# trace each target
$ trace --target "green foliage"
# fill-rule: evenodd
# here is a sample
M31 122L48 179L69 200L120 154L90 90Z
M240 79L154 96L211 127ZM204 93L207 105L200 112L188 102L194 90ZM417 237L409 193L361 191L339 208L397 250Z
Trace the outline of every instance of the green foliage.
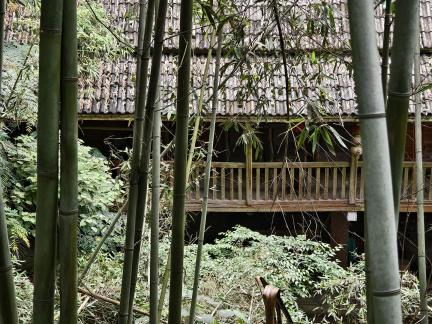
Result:
M37 64L38 50L37 46L27 45L21 45L13 43L4 43L4 63L2 79L1 98L2 106L2 117L13 123L18 123L23 121L27 122L29 127L36 125L37 97L35 90L37 87L37 72L36 68Z
M102 3L91 0L87 1L78 1L77 18L78 23L77 27L78 47L79 76L84 79L93 79L99 76L100 69L102 61L111 62L117 60L121 57L131 52L131 48L127 42L119 42L121 31L118 27L113 27L108 15ZM25 3L17 2L13 2L9 11L16 11L20 19L14 19L12 28L16 31L28 35L27 42L38 44L40 9L40 1L25 1Z
M303 147L307 144L311 144L312 152L314 154L320 142L324 142L328 151L335 156L336 154L334 147L334 142L337 142L343 149L348 149L344 141L344 140L334 127L324 123L321 124L311 123L305 126L302 130L300 134L297 138L297 142L299 147ZM298 125L295 125L294 128L298 127Z
M79 189L80 235L82 248L89 248L95 244L94 239L106 225L109 220L107 214L112 207L119 203L122 193L122 181L111 179L110 172L106 159L97 156L92 149L83 145L79 145L78 163L79 167L78 181ZM37 179L36 164L37 155L36 140L33 136L23 135L16 139L15 148L7 153L10 163L10 169L15 178L6 185L6 204L11 208L6 210L7 215L11 223L14 218L27 230L30 236L34 236Z

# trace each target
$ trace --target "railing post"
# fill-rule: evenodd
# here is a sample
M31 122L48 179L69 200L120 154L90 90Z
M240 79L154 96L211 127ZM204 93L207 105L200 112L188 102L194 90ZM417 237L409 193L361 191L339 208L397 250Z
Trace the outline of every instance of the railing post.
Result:
M252 145L251 143L247 143L246 148L246 168L245 166L246 172L246 201L248 205L251 203L252 199L252 189L253 175L252 170L253 172L252 165Z
M357 177L358 161L361 154L362 154L361 141L360 135L356 135L355 137L354 135L354 142L352 147L351 148L351 158L350 169L349 192L349 203L351 204L355 204L356 200L357 182Z

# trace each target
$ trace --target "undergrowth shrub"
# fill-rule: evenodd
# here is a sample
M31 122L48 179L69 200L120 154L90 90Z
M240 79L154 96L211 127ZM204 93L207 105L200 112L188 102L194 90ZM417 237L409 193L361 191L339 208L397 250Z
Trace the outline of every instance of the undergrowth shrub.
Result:
M115 207L121 202L123 193L121 181L112 178L107 160L92 148L85 146L80 141L78 152L78 173L80 229L79 244L82 251L91 251L92 247L96 244L95 237L99 236L113 217L109 210ZM34 236L35 222L37 180L36 164L37 154L35 137L30 135L23 135L16 138L14 147L6 153L8 157L10 172L14 176L5 185L6 214L11 233L19 233L18 237L26 242ZM22 237L22 229L26 229L27 237Z

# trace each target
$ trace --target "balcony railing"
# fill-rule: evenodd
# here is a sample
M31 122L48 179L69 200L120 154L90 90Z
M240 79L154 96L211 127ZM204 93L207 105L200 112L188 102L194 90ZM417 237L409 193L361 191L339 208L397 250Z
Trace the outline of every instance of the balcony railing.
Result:
M228 162L212 162L209 198L209 210L221 211L325 211L362 210L364 205L364 174L361 161L354 160L350 162L303 162L299 163L269 162L246 163ZM416 189L416 171L414 162L404 162L401 195L401 211L415 210ZM199 211L203 195L204 171L204 165L197 165L192 172L188 190L188 210ZM432 205L432 162L424 163L425 204L426 210L431 209Z

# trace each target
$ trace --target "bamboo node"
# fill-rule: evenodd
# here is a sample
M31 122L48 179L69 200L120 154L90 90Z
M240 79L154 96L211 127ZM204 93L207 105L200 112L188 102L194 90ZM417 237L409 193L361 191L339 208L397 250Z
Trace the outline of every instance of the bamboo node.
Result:
M381 297L397 295L401 294L400 293L400 288L395 289L386 291L374 291L373 294L374 296Z
M53 170L42 170L38 169L37 172L38 175L41 176L45 176L49 178L52 178L57 179L58 175L58 171L57 169Z
M388 90L388 96L393 96L403 98L407 98L411 96L412 94L412 92L411 91L405 92L400 92L396 91Z
M7 265L9 266L1 267L0 268L0 273L5 273L11 270L12 270L12 265Z
M72 209L68 210L59 209L59 214L62 216L70 216L77 215L79 211L77 207L76 209Z
M382 118L386 118L386 113L384 112L371 112L373 113L363 114L359 114L358 117L360 119L369 119Z

